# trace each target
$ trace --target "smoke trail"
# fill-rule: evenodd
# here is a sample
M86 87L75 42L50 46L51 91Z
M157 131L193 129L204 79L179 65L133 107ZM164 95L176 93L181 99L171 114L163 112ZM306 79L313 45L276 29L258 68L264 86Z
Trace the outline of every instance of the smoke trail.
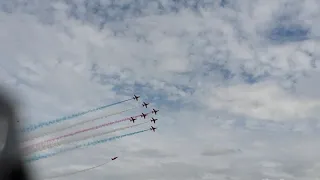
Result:
M121 101L115 103L102 106L92 109L86 111L80 112L70 115L66 116L50 121L45 122L41 122L37 124L30 125L27 127L21 129L21 132L30 132L40 128L42 128L46 126L50 126L57 123L78 117L84 115L88 113L93 112L104 109L105 108L122 103L126 102L130 100L132 100L132 98L129 99Z
M44 179L52 179L56 178L69 176L72 175L79 173L88 171L102 166L110 162L111 161L113 160L109 160L105 162L98 165L94 166L90 168L88 168L81 170L68 173L62 174L56 176L52 176Z
M83 148L91 146L93 146L110 141L111 141L122 138L127 136L131 136L137 134L145 132L150 130L149 128L147 129L130 133L119 136L116 136L109 138L93 141L86 143L77 145L73 147L62 149L52 153L47 153L47 154L31 156L30 158L26 158L26 162L31 162L46 158L48 158L62 153L74 150L79 148Z
M71 133L67 134L57 137L41 142L36 144L24 147L29 149L30 147L39 146L39 144L50 143L48 142L56 141L60 139L76 135L77 134L89 131L91 130L95 130L103 127L110 126L110 125L126 121L130 119L131 117L127 117L127 118L120 120L115 121L107 123L97 126L81 130ZM135 115L137 116L133 116L133 118L136 118L142 116L140 115ZM149 114L148 112L147 114Z
M40 137L46 136L50 134L59 132L70 128L75 127L79 125L82 125L86 123L95 121L101 119L102 119L116 115L126 112L133 109L135 109L139 106L136 106L125 110L113 113L108 115L102 116L92 119L81 121L79 123L73 124L69 126L64 127L59 129L54 129L51 131L47 132L44 134L39 135L34 137L32 137L29 139L24 139L25 143L26 141L30 141L36 139Z
M77 139L70 140L57 142L55 143L44 145L37 147L33 147L36 149L29 149L31 150L35 150L31 152L25 151L23 152L30 153L34 153L40 151L41 151L58 146L65 145L72 143L73 143L89 139L104 135L108 134L122 130L129 129L127 128L132 128L138 126L148 123L150 121L147 121L133 125L128 126L119 128L109 131L105 132L101 132L97 134L89 135L85 137L81 137Z

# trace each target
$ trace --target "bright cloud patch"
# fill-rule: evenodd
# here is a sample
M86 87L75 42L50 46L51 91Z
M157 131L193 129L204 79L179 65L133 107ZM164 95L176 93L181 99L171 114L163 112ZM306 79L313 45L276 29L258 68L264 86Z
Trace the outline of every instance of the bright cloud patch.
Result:
M266 82L267 83L260 83L252 85L236 85L228 87L224 87L212 88L212 95L206 95L204 102L208 104L211 108L216 109L228 109L229 111L234 113L248 116L252 118L259 119L282 121L291 120L311 118L315 118L320 114L318 114L320 106L320 99L314 99L310 98L302 97L292 94L286 92L275 84Z

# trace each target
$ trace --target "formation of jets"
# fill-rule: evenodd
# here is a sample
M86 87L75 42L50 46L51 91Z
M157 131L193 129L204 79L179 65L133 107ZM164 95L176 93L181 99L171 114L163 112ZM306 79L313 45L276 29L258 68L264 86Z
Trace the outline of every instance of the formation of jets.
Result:
M151 113L156 115L159 110L157 110L153 108L151 112ZM141 96L134 95L133 98L134 100L138 101L140 97ZM143 102L142 105L143 107L148 108L149 103ZM140 117L142 118L143 116L144 120L148 114L141 113ZM155 119L152 117L150 121L154 123L155 125L155 122L159 119ZM136 119L137 118L131 117L130 120L131 121L134 123ZM156 128L152 126L151 126L150 130L154 131L155 133L155 129L158 129Z
M146 108L147 108L147 107L149 104L150 103L143 102L142 106ZM139 101L137 100L141 97L139 96L134 95L133 98L134 100ZM154 113L156 116L156 113L160 110L152 109L151 113ZM143 117L145 119L148 114L141 113L140 117ZM150 129L150 131L151 129L154 133L157 128L152 126L151 126ZM154 119L153 116L150 121L154 123L155 125L155 121L159 120L158 119ZM131 117L130 120L131 121L134 123L137 118ZM112 161L117 159L119 157L117 156L110 159L112 160Z

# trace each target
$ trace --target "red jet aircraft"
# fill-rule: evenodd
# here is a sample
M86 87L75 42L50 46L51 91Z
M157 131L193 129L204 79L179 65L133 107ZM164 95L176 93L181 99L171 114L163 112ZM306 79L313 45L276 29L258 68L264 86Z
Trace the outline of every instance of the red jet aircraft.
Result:
M143 102L142 106L148 108L146 107L150 104L148 103L147 103Z
M154 122L155 125L155 121L159 120L158 119L154 119L152 116L151 122Z
M156 113L160 110L157 110L153 109L152 114L153 112L156 116Z
M146 119L144 118L148 115L143 113L139 116L141 117L145 117L143 118Z
M134 121L137 119L132 117L131 116L130 122L131 120L134 124Z
M155 133L155 129L158 129L156 128L152 126L151 126L150 130L153 130Z
M134 95L133 99L137 101L139 100L137 99L141 96L138 96Z

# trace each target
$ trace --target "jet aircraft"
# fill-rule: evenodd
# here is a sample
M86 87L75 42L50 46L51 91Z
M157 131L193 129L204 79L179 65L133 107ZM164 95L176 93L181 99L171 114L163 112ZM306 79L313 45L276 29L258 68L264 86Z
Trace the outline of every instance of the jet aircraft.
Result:
M139 100L137 99L141 96L138 96L134 95L133 99L137 101Z
M152 116L151 122L154 122L155 125L155 121L159 120L158 119L154 119Z
M152 114L153 112L156 116L156 113L160 110L157 110L153 109Z
M147 103L143 102L142 106L148 108L146 107L150 104L148 103Z
M136 118L131 117L130 121L132 121L134 123L136 119Z
M151 126L150 130L153 130L155 133L155 129L158 129L156 128L152 126Z
M145 117L143 118L146 119L144 118L148 115L143 113L139 116L141 117Z

